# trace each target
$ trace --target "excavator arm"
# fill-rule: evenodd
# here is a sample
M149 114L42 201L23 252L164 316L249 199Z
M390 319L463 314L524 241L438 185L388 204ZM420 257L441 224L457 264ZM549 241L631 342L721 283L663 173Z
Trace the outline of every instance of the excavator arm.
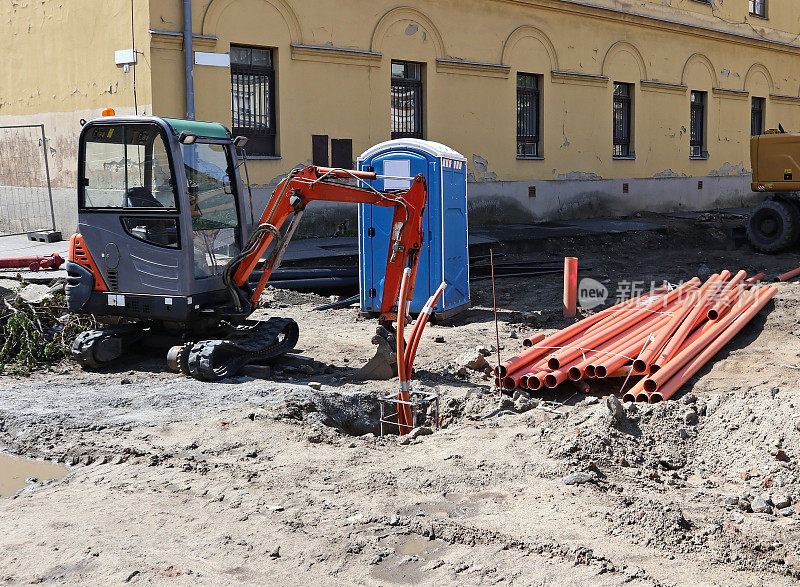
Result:
M381 306L380 323L387 326L397 315L397 302L404 270L408 266L411 271L408 299L412 298L420 249L423 241L422 218L427 200L427 188L425 178L420 174L414 178L409 189L403 193L378 191L362 181L378 179L376 173L312 166L293 170L276 188L259 222L241 253L228 264L223 276L238 311L255 309L272 272L278 267L288 244L308 204L313 201L343 202L376 205L394 208ZM263 267L263 272L255 288L249 287L249 278L259 265L261 257L269 251ZM357 186L335 182L342 179L357 179ZM288 220L288 226L281 232Z

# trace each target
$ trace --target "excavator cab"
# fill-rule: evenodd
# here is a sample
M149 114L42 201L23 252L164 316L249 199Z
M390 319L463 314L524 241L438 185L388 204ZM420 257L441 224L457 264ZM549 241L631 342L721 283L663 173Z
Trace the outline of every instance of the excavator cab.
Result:
M68 274L67 298L71 311L149 320L193 322L215 313L227 295L221 278L227 262L241 251L246 229L241 183L236 168L235 144L228 130L221 124L163 118L108 116L85 123L80 134L78 170L78 233L72 237Z

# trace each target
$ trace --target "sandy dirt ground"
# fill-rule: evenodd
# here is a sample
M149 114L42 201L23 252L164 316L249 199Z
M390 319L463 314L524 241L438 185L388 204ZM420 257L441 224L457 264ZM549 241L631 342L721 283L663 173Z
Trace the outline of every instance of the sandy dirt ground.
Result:
M800 579L800 315L800 284L781 284L777 298L671 400L658 405L625 404L622 419L612 418L604 397L620 391L618 383L595 386L588 396L567 385L539 397L500 400L485 373L461 368L478 347L495 344L490 281L473 282L473 308L447 323L428 326L416 362L415 387L440 393L442 429L413 439L377 435L378 395L396 389L396 382L355 382L355 371L370 355L374 321L359 317L355 309L312 312L324 297L268 290L265 314L295 317L301 328L300 357L277 365L270 381L243 376L218 383L202 383L168 372L161 356L135 355L93 374L66 362L27 377L0 377L0 448L9 453L67 463L71 472L61 481L32 485L11 499L0 500L0 583L336 584L705 585L790 585ZM498 251L510 259L557 261L569 253L579 257L585 275L607 284L614 298L618 282L679 281L725 269L774 274L800 265L800 253L769 256L734 248L725 230L742 219L679 220L654 215L665 231L531 243L527 252ZM501 357L517 353L525 335L562 329L560 275L498 281Z

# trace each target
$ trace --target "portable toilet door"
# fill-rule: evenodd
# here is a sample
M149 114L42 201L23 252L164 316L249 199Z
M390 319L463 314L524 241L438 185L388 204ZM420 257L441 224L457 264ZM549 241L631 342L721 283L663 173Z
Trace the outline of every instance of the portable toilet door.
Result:
M448 285L434 310L436 318L446 318L469 306L468 239L466 199L466 159L452 149L438 143L416 139L399 139L376 145L362 154L358 160L359 170L374 170L381 178L370 183L378 190L407 190L413 177L420 173L425 176L428 190L428 199L423 221L424 238L419 260L414 296L411 303L411 312L417 313L443 280ZM360 297L362 312L373 313L380 312L393 211L391 207L359 205Z

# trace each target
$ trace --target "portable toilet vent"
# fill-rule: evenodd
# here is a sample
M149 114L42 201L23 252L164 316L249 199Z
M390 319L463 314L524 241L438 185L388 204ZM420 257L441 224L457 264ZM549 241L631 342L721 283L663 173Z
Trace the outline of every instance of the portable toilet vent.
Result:
M434 310L434 317L440 319L452 316L470 306L467 206L467 163L465 157L447 146L434 142L416 139L396 139L379 144L364 152L358 159L358 170L375 171L382 178L369 182L378 190L407 190L411 184L410 178L422 173L427 180L428 198L423 220L424 241L420 254L414 295L411 305L411 313L418 313L442 281L446 281L447 287ZM375 313L380 311L393 212L392 208L359 204L360 303L362 312Z

